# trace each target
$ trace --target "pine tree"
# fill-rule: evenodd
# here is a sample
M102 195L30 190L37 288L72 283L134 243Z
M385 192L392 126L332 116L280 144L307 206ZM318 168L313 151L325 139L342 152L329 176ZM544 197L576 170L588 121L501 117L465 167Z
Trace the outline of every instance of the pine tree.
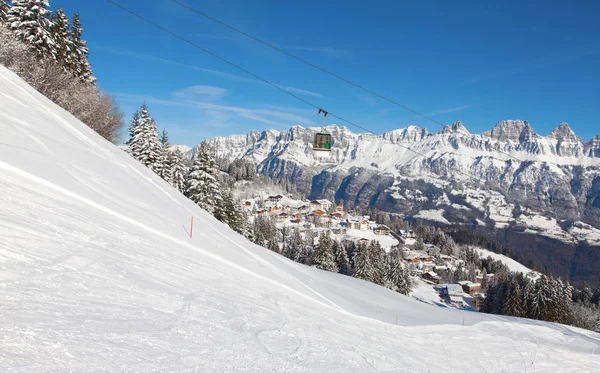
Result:
M9 9L9 5L4 1L6 0L0 0L0 23L5 23L7 20L7 14Z
M50 21L48 17L50 13L48 0L13 0L7 14L7 23L10 29L14 30L17 37L31 45L37 52L40 57L56 58L56 46L50 32Z
M374 276L372 281L380 285L384 285L386 279L388 262L387 262L385 253L378 240L372 240L369 244L368 249L371 260L374 272Z
M168 150L165 162L165 167L168 167L170 170L170 180L166 180L173 186L183 193L184 191L184 187L185 179L187 171L186 167L183 161L183 157L179 149L172 150Z
M159 140L164 148L168 148L170 145L168 133L164 128L160 134Z
M52 13L50 20L51 21L50 32L55 44L56 55L55 57L57 62L63 66L68 72L71 65L73 42L71 38L71 32L69 29L69 20L62 7L58 7L56 13Z
M133 135L128 143L130 154L144 165L152 170L158 175L162 175L162 170L164 163L164 151L159 141L155 123L149 114L147 106L143 104L140 110L136 125L132 127Z
M92 83L96 81L92 74L91 66L88 61L89 50L87 47L87 42L81 38L83 30L78 12L77 12L73 17L71 21L72 52L70 60L70 70L79 78L83 81Z
M374 282L376 277L374 268L368 245L361 242L358 246L357 254L355 260L355 268L354 277L367 281Z
M350 265L345 247L341 244L334 240L332 249L334 254L336 264L338 268L338 273L349 276L351 275L351 270Z
M185 186L185 193L188 197L202 208L212 214L215 212L215 207L219 208L222 203L220 184L218 178L218 171L216 167L216 163L211 150L207 141L203 141L197 149L194 162L186 179ZM265 243L260 244L265 246Z
M301 248L304 244L301 234L298 227L295 227L292 233L288 237L287 242L285 242L285 250L283 254L288 258L295 261L299 261L299 255Z
M520 317L524 316L524 312L522 308L522 294L520 286L514 277L513 277L508 288L506 298L503 307L503 314L506 315Z
M225 221L229 226L230 228L239 233L243 233L246 225L246 218L236 207L234 198L232 192L228 189L223 189L223 204L225 208L224 217L225 215Z
M136 133L136 129L140 124L140 111L138 110L134 112L128 128L129 139L126 143L128 146Z
M332 241L329 232L323 232L320 236L319 240L319 244L316 253L314 261L314 265L316 268L332 272L338 272L338 267L337 267L332 249Z

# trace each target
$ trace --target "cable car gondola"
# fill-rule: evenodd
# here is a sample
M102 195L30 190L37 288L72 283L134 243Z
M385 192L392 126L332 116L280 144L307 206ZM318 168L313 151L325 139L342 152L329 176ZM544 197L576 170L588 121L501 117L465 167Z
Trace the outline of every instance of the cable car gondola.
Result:
M331 135L325 131L324 121L325 117L328 113L328 112L322 109L319 109L319 114L323 114L322 117L322 127L320 132L316 133L314 138L313 149L316 153L316 156L322 158L327 158L330 156L331 148Z

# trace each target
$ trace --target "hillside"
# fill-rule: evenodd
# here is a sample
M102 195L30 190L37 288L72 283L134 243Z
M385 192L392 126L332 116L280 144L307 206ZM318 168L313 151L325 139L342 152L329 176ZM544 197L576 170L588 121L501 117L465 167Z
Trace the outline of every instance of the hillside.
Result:
M157 176L25 84L22 80L0 65L0 289L0 364L5 372L48 372L161 371L178 372L285 371L296 372L461 371L505 371L548 370L595 371L599 359L600 335L555 324L491 316L434 307L362 281L302 266L246 241L190 202ZM195 216L193 239L189 237L190 216Z
M325 162L313 155L312 140L317 128L293 127L286 131L252 131L247 134L210 139L219 156L232 160L242 158L255 162L259 172L277 180L287 180L312 199L343 200L346 206L373 207L437 225L460 224L486 234L519 252L527 259L533 259L559 276L579 281L596 281L595 275L600 269L600 262L589 258L598 258L594 247L600 246L600 149L597 137L585 143L563 122L547 136L538 135L527 121L509 120L497 123L493 129L482 134L471 134L459 121L435 133L414 126L385 133L379 136L351 132L348 128L331 125L326 128L333 136L332 158Z

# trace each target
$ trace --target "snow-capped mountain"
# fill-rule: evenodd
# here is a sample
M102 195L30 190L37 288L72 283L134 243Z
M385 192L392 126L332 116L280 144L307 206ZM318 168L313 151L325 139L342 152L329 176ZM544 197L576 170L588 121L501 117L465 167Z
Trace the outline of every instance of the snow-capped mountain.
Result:
M216 138L211 140L219 156L229 159L247 158L255 162L259 172L276 179L287 179L312 198L342 199L349 205L373 206L382 210L396 212L446 224L455 223L480 226L496 232L511 228L557 240L568 245L600 245L600 134L586 144L582 142L566 123L562 123L547 136L538 135L526 120L506 120L498 123L489 131L482 134L471 134L460 121L436 133L414 126L377 135L352 132L345 127L331 125L326 128L333 138L331 157L327 160L318 159L312 149L313 136L321 129L295 126L286 131L253 131L247 134ZM577 226L588 227L582 231Z

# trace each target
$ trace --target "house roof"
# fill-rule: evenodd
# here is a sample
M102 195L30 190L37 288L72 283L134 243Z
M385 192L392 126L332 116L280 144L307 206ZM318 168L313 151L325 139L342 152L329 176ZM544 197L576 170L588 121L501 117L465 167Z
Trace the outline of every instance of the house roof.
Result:
M452 296L453 295L458 296L458 295L462 296L463 292L462 286L458 284L444 284L448 291L448 295Z

